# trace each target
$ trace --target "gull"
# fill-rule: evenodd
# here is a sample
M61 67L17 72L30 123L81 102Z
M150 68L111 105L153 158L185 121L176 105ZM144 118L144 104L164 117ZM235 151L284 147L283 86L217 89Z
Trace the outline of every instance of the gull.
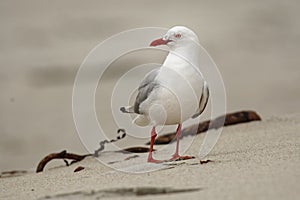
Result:
M155 69L148 73L141 82L138 88L138 93L133 105L119 108L124 113L134 113L138 115L133 121L136 125L143 126L152 125L150 147L147 162L159 163L165 160L157 160L153 158L153 146L157 135L156 130L156 126L171 125L177 125L176 134L177 143L175 152L168 161L190 159L194 157L190 156L179 156L179 142L181 133L182 123L188 119L198 117L204 110L207 104L209 97L209 91L208 86L199 69L199 41L197 36L193 31L186 27L182 26L175 26L168 30L164 36L151 42L150 46L154 48L159 45L166 45L169 49L169 53L166 58L161 67Z

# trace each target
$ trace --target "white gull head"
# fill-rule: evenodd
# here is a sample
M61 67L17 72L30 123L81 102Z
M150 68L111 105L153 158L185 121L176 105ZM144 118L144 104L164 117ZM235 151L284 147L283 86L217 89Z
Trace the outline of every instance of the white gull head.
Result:
M199 62L200 49L199 46L199 40L196 34L190 29L186 27L182 26L175 26L170 29L167 32L163 37L155 40L151 42L150 46L154 47L160 45L165 45L169 47L170 53L166 59L164 63L165 66L173 66L181 62L182 62L182 58L189 62L198 72ZM181 59L178 57L180 55Z
M186 27L182 26L175 26L168 30L168 31L163 37L153 41L150 45L151 46L166 45L171 49L169 50L174 50L179 47L187 46L192 43L199 43L199 40L196 34L190 29Z

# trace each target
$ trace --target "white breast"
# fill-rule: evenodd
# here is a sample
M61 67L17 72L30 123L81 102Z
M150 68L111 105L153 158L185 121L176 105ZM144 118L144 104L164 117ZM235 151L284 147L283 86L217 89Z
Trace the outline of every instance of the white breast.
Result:
M156 79L159 83L159 87L154 91L151 94L139 107L144 111L145 115L149 118L153 125L161 125L166 124L166 125L182 123L184 121L190 118L196 111L198 107L202 89L203 85L203 78L201 74L192 66L184 60L176 56L169 54L160 71Z

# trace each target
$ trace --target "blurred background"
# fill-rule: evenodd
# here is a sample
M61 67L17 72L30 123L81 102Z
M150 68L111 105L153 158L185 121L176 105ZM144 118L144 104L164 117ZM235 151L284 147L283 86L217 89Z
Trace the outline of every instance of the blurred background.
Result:
M167 0L154 0L150 1L132 0L123 1L119 0L102 1L58 0L45 1L35 0L20 1L12 0L0 0L0 6L0 68L0 87L1 91L0 104L0 171L16 169L34 169L41 158L49 153L66 149L73 152L85 153L85 149L78 137L73 120L72 111L72 89L77 70L90 50L107 38L124 30L141 27L160 27L169 28L175 25L184 25L191 28L198 34L201 43L210 54L218 66L224 80L227 96L228 112L244 109L254 109L264 118L299 112L300 88L300 11L300 2L296 0L256 0L250 1L242 0L212 1L189 0L185 1Z

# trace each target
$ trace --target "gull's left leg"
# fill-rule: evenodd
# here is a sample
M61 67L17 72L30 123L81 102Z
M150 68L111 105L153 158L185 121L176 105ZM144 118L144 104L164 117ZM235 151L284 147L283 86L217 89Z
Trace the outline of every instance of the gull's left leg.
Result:
M176 141L177 139L176 146L176 150L171 159L169 160L185 160L195 158L192 156L180 156L179 153L179 144L181 132L181 124L178 124L178 126L176 132Z

